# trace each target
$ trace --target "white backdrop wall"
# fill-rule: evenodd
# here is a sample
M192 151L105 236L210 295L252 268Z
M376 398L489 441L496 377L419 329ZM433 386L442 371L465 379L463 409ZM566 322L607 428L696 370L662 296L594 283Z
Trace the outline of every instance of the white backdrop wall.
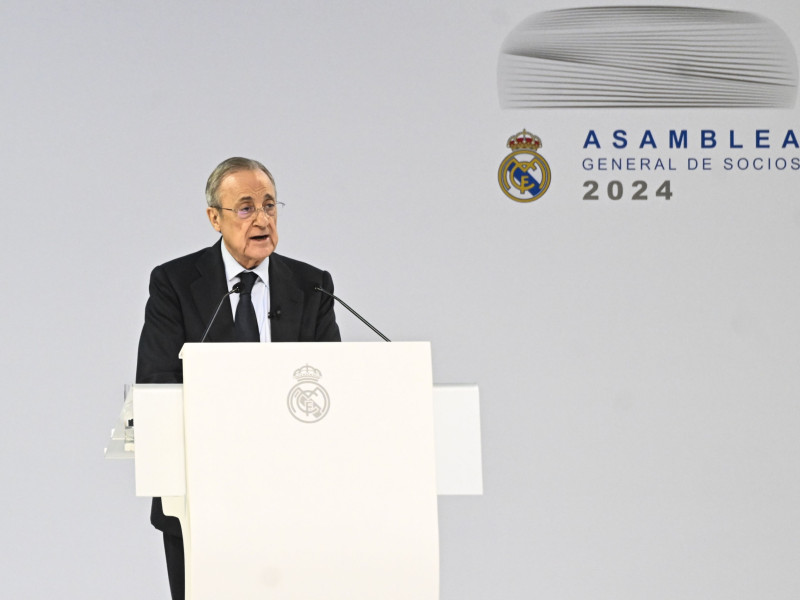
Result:
M9 0L0 7L2 162L6 214L2 325L2 585L4 598L168 598L159 536L148 525L149 503L133 497L132 465L103 462L102 448L121 401L122 384L134 378L136 349L151 267L216 241L204 214L203 186L210 169L231 154L258 157L274 171L286 210L280 220L280 252L331 270L337 292L396 340L432 340L436 382L478 382L482 398L485 496L440 498L442 599L796 599L800 594L799 372L797 171L723 171L725 156L800 156L796 148L755 149L753 131L799 129L798 109L501 109L496 69L501 44L518 23L540 11L601 3L503 1L371 3L359 2L24 2ZM530 204L515 203L501 192L496 175L508 137L524 128L540 136L554 179L546 195ZM745 148L615 150L609 141L617 128L636 140L646 128L661 136L670 129L738 131ZM715 166L710 172L586 172L582 158L622 156L708 157ZM584 181L658 184L668 176L674 193L671 201L583 201ZM779 25L800 48L800 5L789 0L697 2L693 6L755 11ZM374 340L357 321L339 311L344 340ZM602 149L582 148L589 129L598 132Z

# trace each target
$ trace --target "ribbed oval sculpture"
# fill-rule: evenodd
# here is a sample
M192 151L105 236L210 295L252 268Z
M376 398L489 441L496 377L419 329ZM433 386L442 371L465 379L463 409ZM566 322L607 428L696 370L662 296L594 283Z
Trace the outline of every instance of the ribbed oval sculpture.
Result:
M792 43L780 27L762 16L747 12L686 7L610 6L557 10L537 13L521 22L506 38L500 52L498 68L498 88L501 108L664 107L764 107L785 108L794 107L797 89L797 59Z

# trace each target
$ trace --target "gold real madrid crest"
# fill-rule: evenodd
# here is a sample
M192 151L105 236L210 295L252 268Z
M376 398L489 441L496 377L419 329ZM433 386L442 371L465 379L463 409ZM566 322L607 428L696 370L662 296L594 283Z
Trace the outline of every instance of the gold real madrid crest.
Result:
M547 162L537 151L542 145L541 138L524 130L509 137L506 145L512 151L503 159L498 172L498 178L501 188L506 195L514 201L527 203L538 199L548 190L551 180L550 168Z

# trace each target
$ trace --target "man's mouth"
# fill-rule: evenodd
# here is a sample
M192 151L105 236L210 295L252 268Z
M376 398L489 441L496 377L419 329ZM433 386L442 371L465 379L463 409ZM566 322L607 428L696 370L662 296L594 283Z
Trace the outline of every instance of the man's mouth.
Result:
M263 241L267 239L268 239L269 236L267 235L261 235L257 236L251 236L250 240L251 239L257 241Z

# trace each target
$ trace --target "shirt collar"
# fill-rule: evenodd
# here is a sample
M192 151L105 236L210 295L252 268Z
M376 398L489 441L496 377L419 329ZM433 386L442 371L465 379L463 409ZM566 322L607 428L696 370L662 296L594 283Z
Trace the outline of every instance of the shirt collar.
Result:
M226 279L228 286L228 290L232 289L233 285L239 281L239 274L244 270L248 270L256 273L261 280L268 286L269 279L268 275L269 265L269 256L264 259L259 265L252 269L244 269L229 252L223 240L220 245L222 257L225 269Z

